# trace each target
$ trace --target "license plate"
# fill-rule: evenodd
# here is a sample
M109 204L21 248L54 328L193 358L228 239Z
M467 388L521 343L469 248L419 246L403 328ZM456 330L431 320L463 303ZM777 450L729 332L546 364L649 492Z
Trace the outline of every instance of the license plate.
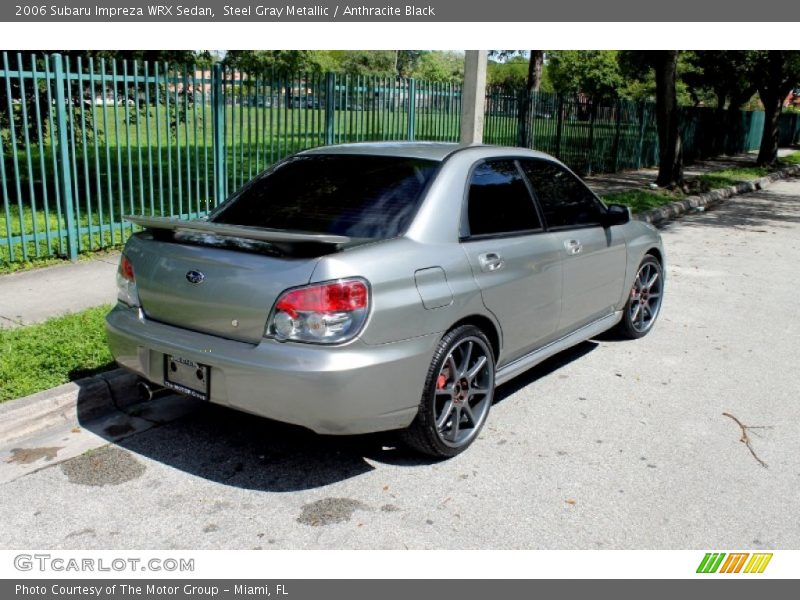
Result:
M164 386L184 394L203 400L208 400L209 396L210 370L208 366L180 357L169 355L164 355Z

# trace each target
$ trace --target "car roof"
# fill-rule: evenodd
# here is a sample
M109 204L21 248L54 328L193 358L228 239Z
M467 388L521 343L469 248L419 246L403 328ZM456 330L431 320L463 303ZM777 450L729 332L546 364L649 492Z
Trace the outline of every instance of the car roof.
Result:
M341 155L355 155L388 156L425 159L429 160L442 161L455 152L468 152L474 155L476 159L484 158L516 156L556 160L551 156L541 152L519 147L509 147L489 145L462 145L455 143L431 142L396 142L369 142L344 144L318 147L301 152L301 155L336 154Z

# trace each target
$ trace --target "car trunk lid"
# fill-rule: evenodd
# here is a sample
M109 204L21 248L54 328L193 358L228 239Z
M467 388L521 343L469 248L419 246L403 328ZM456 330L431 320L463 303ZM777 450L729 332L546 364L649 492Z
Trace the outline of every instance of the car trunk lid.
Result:
M318 260L316 256L299 257L275 255L232 249L236 244L222 246L205 243L181 243L172 238L160 240L148 233L133 236L126 247L125 254L133 264L140 302L146 317L161 322L183 328L235 340L256 344L262 339L270 310L281 292L289 288L308 283Z

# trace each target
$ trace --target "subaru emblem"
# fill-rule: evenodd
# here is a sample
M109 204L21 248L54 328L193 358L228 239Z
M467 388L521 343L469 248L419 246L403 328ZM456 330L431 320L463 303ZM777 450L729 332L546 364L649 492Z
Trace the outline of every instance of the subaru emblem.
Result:
M199 284L203 282L206 276L201 272L196 270L191 270L186 273L186 278L190 283L195 284Z

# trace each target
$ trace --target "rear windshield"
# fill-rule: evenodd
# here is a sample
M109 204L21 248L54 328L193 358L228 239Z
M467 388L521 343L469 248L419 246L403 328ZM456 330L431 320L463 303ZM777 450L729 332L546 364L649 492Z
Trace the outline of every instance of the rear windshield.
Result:
M417 210L424 188L438 167L438 161L381 156L344 155L316 155L293 157L250 183L211 218L215 222L286 230L343 235L360 238L388 239L402 234L409 225Z

